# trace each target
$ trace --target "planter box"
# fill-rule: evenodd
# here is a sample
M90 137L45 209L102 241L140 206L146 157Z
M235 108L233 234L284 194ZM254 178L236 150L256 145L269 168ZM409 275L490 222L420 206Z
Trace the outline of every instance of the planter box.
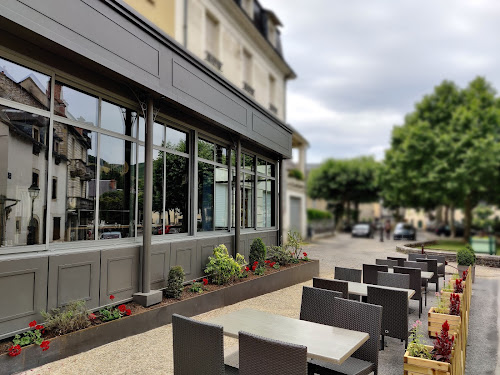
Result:
M10 357L6 354L0 355L0 372L8 374L24 371L41 366L47 363L71 356L126 337L144 332L171 323L172 314L176 313L186 316L193 316L287 287L310 280L314 277L319 276L319 261L311 260L300 265L254 279L240 282L236 284L210 292L206 292L194 297L171 304L149 309L143 312L61 336L54 338L50 340L50 349L44 353L37 344L22 348L21 354L16 357Z
M441 362L437 361L414 357L409 356L408 350L404 355L404 375L458 375L457 368L454 357L455 353L452 350L452 363ZM426 346L429 350L433 350L431 346Z
M471 270L469 270L469 276L472 276L472 282L476 281L475 280L475 265L467 266L463 266L459 265L457 266L458 270L459 276L462 277L463 272L469 269L470 266L471 268Z

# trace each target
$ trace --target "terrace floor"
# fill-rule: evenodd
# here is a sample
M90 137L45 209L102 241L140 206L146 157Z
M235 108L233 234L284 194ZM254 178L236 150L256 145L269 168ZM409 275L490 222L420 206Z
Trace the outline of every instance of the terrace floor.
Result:
M105 373L122 374L173 374L172 351L172 331L171 324L111 343L77 355L28 371L22 374L101 374ZM471 307L466 374L500 374L500 365L497 360L499 351L498 343L500 322L499 304L500 269L477 266ZM320 273L322 277L333 277L334 266L352 267L361 269L363 263L375 264L375 259L401 255L395 252L396 242L392 240L381 242L377 239L352 239L349 235L341 234L334 237L323 239L303 247L310 258L320 259ZM196 319L205 320L243 308L253 308L295 318L299 318L302 285L312 286L312 281L300 284L203 314L197 316ZM380 352L379 365L379 375L400 375L403 371L404 344L396 339L386 338L386 349ZM434 284L430 284L427 306L423 308L422 320L424 329L427 325L427 312L436 300ZM418 301L410 301L409 325L413 324L418 318ZM225 350L234 349L237 344L237 339L225 338ZM447 268L447 278L455 271L450 264ZM423 233L418 239L423 241Z

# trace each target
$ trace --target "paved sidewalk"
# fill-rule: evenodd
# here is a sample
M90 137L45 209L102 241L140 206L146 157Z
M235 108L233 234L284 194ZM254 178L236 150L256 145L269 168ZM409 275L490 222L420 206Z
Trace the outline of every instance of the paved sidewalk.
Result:
M48 364L24 374L101 374L105 373L122 374L173 374L172 353L172 335L171 324L144 333L123 339L59 361ZM467 374L474 375L496 374L498 346L498 295L500 276L500 270L478 267L476 271L477 280L474 286L470 324L470 334L467 363ZM384 258L391 255L402 255L395 252L396 243L390 240L382 243L375 239L351 239L349 235L341 235L321 240L313 244L309 244L304 248L310 258L320 259L320 272L322 277L332 277L335 265L360 269L363 263L374 263L376 258ZM253 308L295 318L299 317L302 285L312 286L312 281L304 283L300 284L197 316L196 319L205 320L243 308ZM380 352L379 375L400 375L403 371L404 344L395 339L387 338L385 350ZM431 284L428 302L421 319L425 328L427 324L426 312L435 301L434 284ZM410 326L418 317L418 301L410 301ZM225 338L225 350L232 350L237 344L237 339ZM446 271L451 274L455 270L449 265Z

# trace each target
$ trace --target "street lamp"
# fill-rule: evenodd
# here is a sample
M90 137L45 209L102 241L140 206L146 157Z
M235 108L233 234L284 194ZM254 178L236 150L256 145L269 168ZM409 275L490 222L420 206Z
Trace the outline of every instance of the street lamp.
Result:
M29 195L31 199L31 215L30 222L28 227L28 231L27 244L31 245L35 243L35 234L34 215L33 210L34 212L34 201L38 196L40 192L40 191L39 187L35 184L33 183L28 189Z

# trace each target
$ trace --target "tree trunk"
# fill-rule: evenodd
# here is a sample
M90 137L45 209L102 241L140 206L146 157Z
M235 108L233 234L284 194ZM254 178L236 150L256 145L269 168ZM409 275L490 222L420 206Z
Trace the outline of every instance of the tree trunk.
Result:
M455 236L456 229L455 228L454 215L455 209L453 205L451 205L450 208L450 226L451 238L454 238Z
M472 200L469 194L465 199L464 206L464 212L465 216L464 219L465 223L464 228L464 238L467 242L469 240L471 228L472 218Z
M355 223L359 222L359 203L360 202L356 201L354 203L355 210L354 215Z
M347 224L350 225L351 223L351 215L350 202L351 201L347 200L346 205Z
M442 206L438 206L436 210L436 220L438 223L442 223L443 221L443 216L442 218L443 209L442 211L443 207Z

